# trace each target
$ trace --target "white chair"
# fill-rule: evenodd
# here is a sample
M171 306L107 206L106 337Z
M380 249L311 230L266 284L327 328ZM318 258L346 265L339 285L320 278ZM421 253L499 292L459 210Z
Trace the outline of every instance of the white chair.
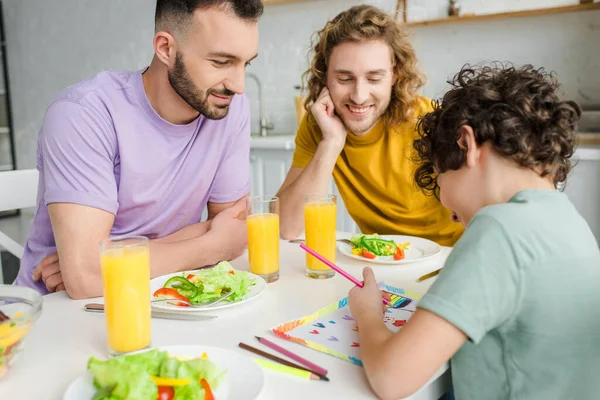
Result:
M37 192L39 176L37 169L28 169L26 170L4 171L0 173L0 212L33 207L37 206ZM15 256L20 260L23 256L24 250L23 246L0 230L0 248L7 251ZM0 259L0 285L4 282L2 265Z

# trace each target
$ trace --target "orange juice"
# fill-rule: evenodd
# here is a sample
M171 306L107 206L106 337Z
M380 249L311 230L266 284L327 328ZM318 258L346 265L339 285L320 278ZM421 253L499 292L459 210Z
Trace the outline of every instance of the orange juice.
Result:
M110 350L116 353L124 353L138 350L148 347L151 341L150 275L150 269L149 250L147 246L119 248L109 248L104 250L101 255L101 259L104 293L108 343Z
M263 214L252 214L247 217L248 235L248 250L250 266L250 272L262 276L274 274L279 271L279 215L270 213Z
M335 263L336 257L336 206L335 202L306 202L304 209L306 245L311 248L329 260ZM307 253L306 258L306 264L309 276L313 277L311 271L333 271L319 260ZM322 275L330 275L322 277L331 277L334 273ZM320 275L318 272L314 275Z

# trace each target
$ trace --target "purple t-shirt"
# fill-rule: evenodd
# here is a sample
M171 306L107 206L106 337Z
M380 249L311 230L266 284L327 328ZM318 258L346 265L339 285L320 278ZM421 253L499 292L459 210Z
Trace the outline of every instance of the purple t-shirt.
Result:
M38 138L37 165L40 175L38 191L37 210L32 223L16 284L35 288L44 293L48 293L42 281L34 282L31 276L35 268L44 257L55 252L56 248L47 208L50 203L75 203L105 210L116 216L110 235L142 235L151 238L163 237L199 221L208 202L221 203L236 201L248 193L250 186L249 159L250 133L250 116L248 99L244 96L234 96L227 117L220 120L210 120L201 116L187 125L175 125L161 118L155 111L147 99L142 81L142 71L130 72L102 72L91 79L65 89L48 108Z

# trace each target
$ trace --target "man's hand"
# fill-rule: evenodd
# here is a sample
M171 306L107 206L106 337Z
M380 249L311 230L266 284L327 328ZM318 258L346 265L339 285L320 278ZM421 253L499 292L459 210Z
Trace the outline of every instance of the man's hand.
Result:
M56 292L65 290L65 288L60 270L60 267L58 253L53 253L43 259L34 271L32 277L34 281L38 281L41 277L49 292Z
M347 134L347 130L339 117L335 113L334 104L330 96L328 89L324 87L319 96L312 106L311 111L321 130L323 135L323 142L332 146L339 154L344 147Z
M364 319L373 318L373 315L380 319L381 311L385 312L387 308L383 303L382 297L382 293L379 289L372 269L367 267L363 269L364 284L363 288L356 286L351 289L349 293L349 304L350 310L357 323L359 326Z
M208 234L214 237L224 245L220 246L223 260L231 260L240 256L246 248L248 243L246 217L246 198L242 198L231 207L222 211L215 216L213 220Z

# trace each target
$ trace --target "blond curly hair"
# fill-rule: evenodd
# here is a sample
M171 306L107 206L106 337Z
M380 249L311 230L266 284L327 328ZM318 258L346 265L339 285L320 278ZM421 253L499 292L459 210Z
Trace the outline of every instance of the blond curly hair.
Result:
M344 43L380 40L388 44L392 50L393 55L392 64L396 80L393 85L390 103L382 117L386 126L393 126L409 120L413 117L415 101L418 97L417 90L425 84L424 74L419 70L414 49L407 39L408 35L401 24L390 15L373 6L365 5L351 7L327 23L325 27L314 34L309 55L310 67L303 75L303 91L308 93L304 106L308 112L326 84L327 67L330 55L335 47Z

